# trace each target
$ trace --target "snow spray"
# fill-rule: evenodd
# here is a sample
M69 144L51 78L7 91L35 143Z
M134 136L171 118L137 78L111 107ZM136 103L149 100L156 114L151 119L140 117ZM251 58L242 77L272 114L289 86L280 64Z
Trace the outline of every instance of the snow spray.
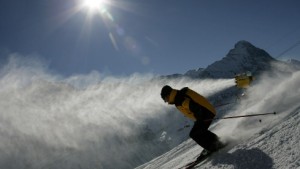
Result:
M174 122L167 112L173 111L172 107L165 104L160 97L160 90L163 85L168 84L176 88L189 87L205 96L209 96L234 85L233 79L209 80L175 79L166 79L150 74L136 74L126 77L119 77L107 76L95 71L85 75L75 75L68 77L50 73L46 64L36 59L21 57L11 57L6 65L0 69L0 82L1 86L0 93L0 168L10 168L14 169L27 168L38 169L45 168L58 169L63 168L67 169L86 168L132 168L147 161L160 154L168 148L167 143L161 144L152 141L158 139L156 132L162 129L162 123L169 126Z

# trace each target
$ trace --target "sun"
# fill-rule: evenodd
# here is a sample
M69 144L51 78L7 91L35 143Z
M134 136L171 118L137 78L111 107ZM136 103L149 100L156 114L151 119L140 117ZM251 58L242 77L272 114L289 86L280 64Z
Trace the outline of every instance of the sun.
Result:
M92 11L99 10L100 8L100 10L104 8L104 4L105 4L104 0L83 0L83 3L84 7L85 7Z

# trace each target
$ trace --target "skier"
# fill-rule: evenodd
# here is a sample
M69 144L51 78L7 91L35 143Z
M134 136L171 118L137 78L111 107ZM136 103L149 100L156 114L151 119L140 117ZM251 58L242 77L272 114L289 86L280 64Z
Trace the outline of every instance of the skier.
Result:
M161 91L161 96L164 101L171 105L175 105L177 109L181 112L186 116L195 121L194 125L190 132L189 136L199 145L204 148L197 160L200 160L206 157L210 154L225 146L219 139L219 137L214 133L208 130L211 123L216 114L214 107L209 103L209 101L199 94L192 90L187 87L182 88L181 90L177 90L165 84Z

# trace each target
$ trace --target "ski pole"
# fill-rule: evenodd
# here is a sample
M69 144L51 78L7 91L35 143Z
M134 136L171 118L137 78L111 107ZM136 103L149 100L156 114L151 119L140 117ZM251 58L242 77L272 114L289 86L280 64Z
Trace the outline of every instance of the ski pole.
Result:
M203 120L206 121L211 121L216 120L229 119L236 118L249 117L258 116L269 115L273 114L275 115L278 113L276 112L271 112L273 113L268 113L256 114L252 114L237 116L231 116L219 118L209 119ZM185 125L185 126L177 130L177 131L181 131L185 128L187 128L191 126L189 125ZM260 121L261 123L261 120Z
M274 115L278 114L275 112L271 112L273 113L268 113L256 114L252 114L237 116L231 116L219 118L209 119L204 121L209 121L221 119L227 119L238 118L247 117L260 116L274 114Z

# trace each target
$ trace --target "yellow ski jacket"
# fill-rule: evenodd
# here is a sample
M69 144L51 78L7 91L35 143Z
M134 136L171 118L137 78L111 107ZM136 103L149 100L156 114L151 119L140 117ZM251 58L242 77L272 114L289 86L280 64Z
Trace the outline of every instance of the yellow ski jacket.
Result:
M205 119L205 117L213 117L216 115L216 111L212 104L206 99L203 96L192 90L187 87L184 88L180 90L173 89L170 94L170 98L169 99L171 103L175 104L176 108L181 112L187 117L193 120Z

